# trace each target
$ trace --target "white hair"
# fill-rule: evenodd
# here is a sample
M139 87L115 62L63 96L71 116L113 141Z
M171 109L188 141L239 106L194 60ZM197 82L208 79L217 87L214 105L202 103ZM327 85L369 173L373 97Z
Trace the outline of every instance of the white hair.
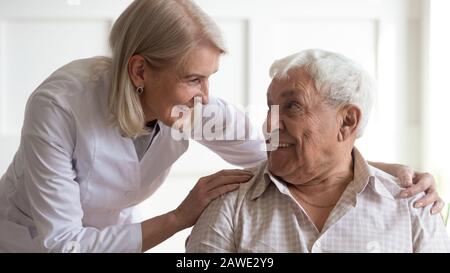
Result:
M368 121L373 102L373 94L375 90L375 84L373 79L367 72L354 62L343 55L318 49L308 49L275 61L270 68L270 74L271 78L276 79L288 78L288 72L294 69L302 68L313 80L317 91L322 93L328 102L335 106L344 106L350 104L357 106L361 112L361 119L358 125L357 132L357 137L362 136Z
M188 54L202 42L208 42L224 53L225 49L221 33L216 23L191 0L135 0L120 16L113 25L109 40L112 51L112 81L108 101L113 123L118 126L122 135L126 137L134 137L148 133L144 128L145 122L143 110L137 93L128 73L128 63L130 58L136 54L142 55L151 67L156 69L171 66L181 69Z

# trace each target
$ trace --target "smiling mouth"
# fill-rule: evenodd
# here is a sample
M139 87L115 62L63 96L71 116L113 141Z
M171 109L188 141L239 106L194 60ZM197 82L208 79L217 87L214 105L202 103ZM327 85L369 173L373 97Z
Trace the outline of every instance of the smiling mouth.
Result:
M291 143L279 143L278 146L278 148L287 148L295 145Z

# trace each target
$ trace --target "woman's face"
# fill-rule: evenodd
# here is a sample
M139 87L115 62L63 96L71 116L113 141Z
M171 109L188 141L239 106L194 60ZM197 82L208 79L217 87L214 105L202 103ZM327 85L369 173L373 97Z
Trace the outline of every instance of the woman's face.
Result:
M199 46L191 51L187 56L182 69L178 69L175 67L169 67L158 70L151 69L145 62L144 77L144 92L141 96L141 102L147 122L156 119L161 121L168 126L172 126L175 121L180 118L177 116L172 116L172 110L177 106L187 106L191 109L194 105L194 97L200 97L202 104L208 104L209 77L217 71L218 69L221 52L213 46L205 44Z

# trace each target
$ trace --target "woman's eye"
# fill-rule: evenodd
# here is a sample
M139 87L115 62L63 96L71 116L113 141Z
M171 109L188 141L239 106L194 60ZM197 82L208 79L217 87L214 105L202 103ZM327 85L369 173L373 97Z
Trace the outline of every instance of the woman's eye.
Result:
M202 81L198 78L194 78L196 79L191 79L189 82L189 83L194 84L200 84L201 82Z

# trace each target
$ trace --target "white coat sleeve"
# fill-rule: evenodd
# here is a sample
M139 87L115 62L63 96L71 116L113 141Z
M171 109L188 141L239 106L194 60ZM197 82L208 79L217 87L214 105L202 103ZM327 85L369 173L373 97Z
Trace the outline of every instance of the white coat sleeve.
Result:
M220 99L211 97L209 104L205 106L203 110L202 129L202 138L196 139L199 134L194 131L194 139L214 152L226 161L232 164L246 168L254 166L266 159L267 156L264 150L265 144L261 133L262 129L255 128L246 114L235 106Z
M84 227L82 223L83 213L80 198L80 191L76 171L73 164L73 152L76 140L76 128L74 124L74 119L69 109L56 101L52 96L41 93L30 98L27 106L21 140L24 153L24 178L25 186L31 207L31 216L36 226L36 235L35 239L42 251L51 252L141 252L141 224L135 224L111 226L100 230L92 227Z

